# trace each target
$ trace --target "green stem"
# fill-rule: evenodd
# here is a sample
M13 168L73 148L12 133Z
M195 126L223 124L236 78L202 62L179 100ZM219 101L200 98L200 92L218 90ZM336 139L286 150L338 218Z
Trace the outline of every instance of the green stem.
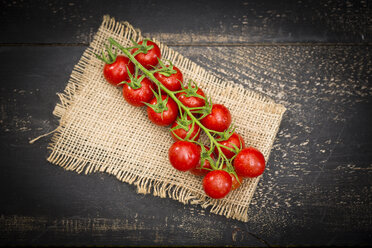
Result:
M228 162L228 160L221 150L220 145L212 135L211 130L202 125L200 121L192 114L189 108L184 105L181 101L179 101L174 92L173 92L168 89L161 83L157 80L153 74L153 72L151 72L141 65L134 57L130 52L129 50L125 48L113 39L109 38L109 42L119 48L135 65L136 66L141 69L142 72L150 79L160 88L165 92L169 95L168 96L172 98L188 115L191 119L192 120L199 125L201 129L205 132L208 137L214 144L218 150L219 154L222 158L222 161L224 161ZM219 168L212 168L215 169L222 169L223 165L223 163L222 163L217 167ZM227 166L231 166L230 163L227 163ZM214 165L210 166L214 167Z

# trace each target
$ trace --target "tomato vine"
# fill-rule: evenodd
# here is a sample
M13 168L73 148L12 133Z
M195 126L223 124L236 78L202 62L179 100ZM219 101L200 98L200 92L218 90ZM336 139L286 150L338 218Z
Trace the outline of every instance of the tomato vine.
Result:
M183 76L179 69L168 60L166 65L160 58L161 54L158 46L152 41L148 39L138 42L133 41L133 47L124 47L112 38L108 38L109 46L106 45L107 57L103 51L102 56L96 55L100 59L106 63L104 70L104 75L108 82L116 86L123 85L123 95L127 102L135 106L141 106L146 105L148 114L151 121L158 125L164 126L172 124L170 131L172 136L176 141L169 150L169 158L172 165L177 169L183 171L189 170L193 175L201 175L207 173L203 180L203 188L208 196L219 199L225 196L231 189L235 189L240 186L243 177L255 177L262 174L265 167L264 156L256 149L251 147L245 148L244 141L231 124L231 114L225 106L220 104L213 104L211 98L207 98L204 93L193 80L189 80L186 87L183 83ZM202 129L209 139L210 147L204 146L198 139ZM117 55L117 49L121 51L125 55ZM112 68L112 75L106 74ZM198 162L200 166L195 167Z
M224 154L220 148L223 147L230 150L232 148L221 145L217 140L211 133L226 137L226 134L206 128L200 121L207 113L203 113L205 114L199 118L196 118L191 112L190 108L186 107L176 96L176 93L183 92L184 90L179 91L175 92L169 90L161 83L155 78L154 74L157 70L152 71L148 70L137 61L130 51L133 47L127 48L124 47L112 38L107 39L110 43L110 44L115 46L128 57L133 64L138 68L162 90L170 97L174 100L181 109L185 111L192 121L200 127L205 133L209 139L211 144L211 148L209 153L212 153L214 149L212 148L216 147L219 153L216 163L212 163L211 166L214 170L222 170L224 164L226 164L228 172L233 174L237 177L235 172L230 161ZM211 106L210 100L209 103L207 107ZM195 140L191 142L196 142Z

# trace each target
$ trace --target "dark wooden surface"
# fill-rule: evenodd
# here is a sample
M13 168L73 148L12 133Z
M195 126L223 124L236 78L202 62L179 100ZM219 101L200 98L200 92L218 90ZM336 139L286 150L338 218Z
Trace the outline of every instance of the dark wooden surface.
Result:
M194 1L112 1L108 3L101 1L15 1L1 2L0 70L1 86L1 119L0 140L2 162L0 168L0 245L214 245L264 246L311 245L372 245L372 139L371 26L371 3L367 1L324 1L320 2L294 1L282 3L275 1ZM106 174L80 175L62 169L46 162L48 138L42 139L30 146L28 140L57 128L58 121L51 113L58 99L55 93L63 90L71 72L99 26L103 14L110 14L120 20L127 20L151 37L156 37L218 76L244 85L269 96L288 107L268 162L268 168L259 184L249 211L250 219L247 224L212 214L198 206L184 205L173 200L135 194L135 187L121 182Z

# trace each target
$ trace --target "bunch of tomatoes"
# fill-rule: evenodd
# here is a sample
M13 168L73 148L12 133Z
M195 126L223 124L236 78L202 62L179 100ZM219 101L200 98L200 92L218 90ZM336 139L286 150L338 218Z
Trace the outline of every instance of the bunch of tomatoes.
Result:
M180 171L188 171L197 176L202 176L203 189L209 197L217 199L223 198L232 190L238 188L246 177L250 178L260 176L265 168L265 160L263 154L254 147L246 147L243 139L231 125L231 113L223 104L213 104L205 95L202 89L194 82L190 80L185 84L182 72L169 61L166 65L161 59L161 52L157 44L148 39L138 42L132 41L134 46L125 48L113 39L109 38L110 46L106 46L106 53L102 51L102 55L97 57L105 62L103 74L107 82L117 87L123 86L122 93L125 100L130 104L138 107L145 106L150 121L159 126L171 126L170 134L175 141L169 149L169 161L174 168ZM199 141L201 131L205 132L210 142L208 147ZM118 48L124 55L117 55Z

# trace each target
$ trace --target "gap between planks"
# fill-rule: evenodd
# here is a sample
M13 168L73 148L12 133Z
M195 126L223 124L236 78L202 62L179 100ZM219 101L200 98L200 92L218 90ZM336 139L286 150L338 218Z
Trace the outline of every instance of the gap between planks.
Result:
M177 43L171 44L173 43L167 43L166 46L177 47L246 47L267 46L372 46L372 42L354 43L348 43L316 42L280 42L276 43L266 42L261 43ZM58 47L62 46L69 47L77 47L84 46L88 47L90 43L0 43L0 47L22 47L26 46L45 47Z

